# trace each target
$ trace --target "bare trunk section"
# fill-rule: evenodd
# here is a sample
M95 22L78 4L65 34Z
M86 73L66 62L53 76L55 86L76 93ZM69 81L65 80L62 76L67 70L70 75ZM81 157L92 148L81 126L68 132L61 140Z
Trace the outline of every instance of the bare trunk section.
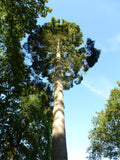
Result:
M54 101L53 116L53 120L52 137L52 160L67 160L67 153L66 140L65 129L64 114L64 110L63 93L63 89L61 77L61 66L60 62L61 60L60 47L60 43L59 41L57 46L56 61L55 77L54 90Z

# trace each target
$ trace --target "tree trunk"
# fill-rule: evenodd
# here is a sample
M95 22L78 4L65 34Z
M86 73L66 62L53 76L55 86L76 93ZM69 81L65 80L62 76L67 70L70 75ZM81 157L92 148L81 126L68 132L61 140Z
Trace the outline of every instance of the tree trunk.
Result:
M60 61L61 61L60 47L60 43L59 41L57 46L56 61L55 77L54 88L54 101L53 116L53 120L52 137L52 160L67 160L67 153L66 140L65 129L64 114L64 110L63 93L63 89L61 77L61 65Z

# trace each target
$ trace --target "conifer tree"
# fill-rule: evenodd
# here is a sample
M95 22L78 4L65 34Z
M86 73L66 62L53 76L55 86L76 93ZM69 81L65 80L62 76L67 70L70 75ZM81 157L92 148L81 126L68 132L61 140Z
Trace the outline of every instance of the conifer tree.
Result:
M54 85L54 102L53 115L52 138L52 160L67 160L66 138L65 131L64 112L63 89L70 89L75 84L80 84L83 78L83 73L85 72L96 63L99 57L100 51L94 48L94 42L90 39L87 40L86 47L80 47L83 43L83 36L79 26L75 23L71 23L63 19L56 19L53 17L49 23L46 23L42 26L38 26L34 33L29 36L28 43L24 46L31 54L32 59L32 63L31 68L33 68L36 74L42 77L47 77L48 82Z

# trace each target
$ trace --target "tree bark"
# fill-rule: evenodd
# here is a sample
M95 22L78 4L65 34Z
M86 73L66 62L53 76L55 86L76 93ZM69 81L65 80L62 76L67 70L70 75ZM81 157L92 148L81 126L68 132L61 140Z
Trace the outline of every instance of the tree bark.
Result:
M53 119L52 136L52 160L67 160L67 155L66 138L65 130L64 113L64 108L63 93L63 89L61 77L61 62L60 64L61 58L60 47L60 43L59 41L57 45L56 62L55 74L54 91L54 102L53 115Z

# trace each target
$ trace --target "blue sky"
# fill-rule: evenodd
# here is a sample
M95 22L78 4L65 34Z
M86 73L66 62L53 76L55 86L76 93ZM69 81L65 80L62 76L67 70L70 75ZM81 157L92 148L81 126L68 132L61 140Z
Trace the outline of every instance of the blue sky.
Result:
M44 19L40 19L40 23L42 23L50 21L52 16L56 18L63 18L71 22L76 22L80 27L83 33L84 38L85 42L88 37L95 40L96 48L101 49L101 55L97 64L87 72L84 76L84 80L80 85L76 86L72 89L64 92L65 110L66 131L68 151L68 160L85 160L86 154L85 152L87 147L89 146L88 133L92 126L92 122L91 121L93 116L103 108L105 103L107 103L106 100L109 96L110 90L116 86L116 81L120 79L119 68L120 70L120 19L120 0L61 0L49 0L48 6L53 7L53 12Z

